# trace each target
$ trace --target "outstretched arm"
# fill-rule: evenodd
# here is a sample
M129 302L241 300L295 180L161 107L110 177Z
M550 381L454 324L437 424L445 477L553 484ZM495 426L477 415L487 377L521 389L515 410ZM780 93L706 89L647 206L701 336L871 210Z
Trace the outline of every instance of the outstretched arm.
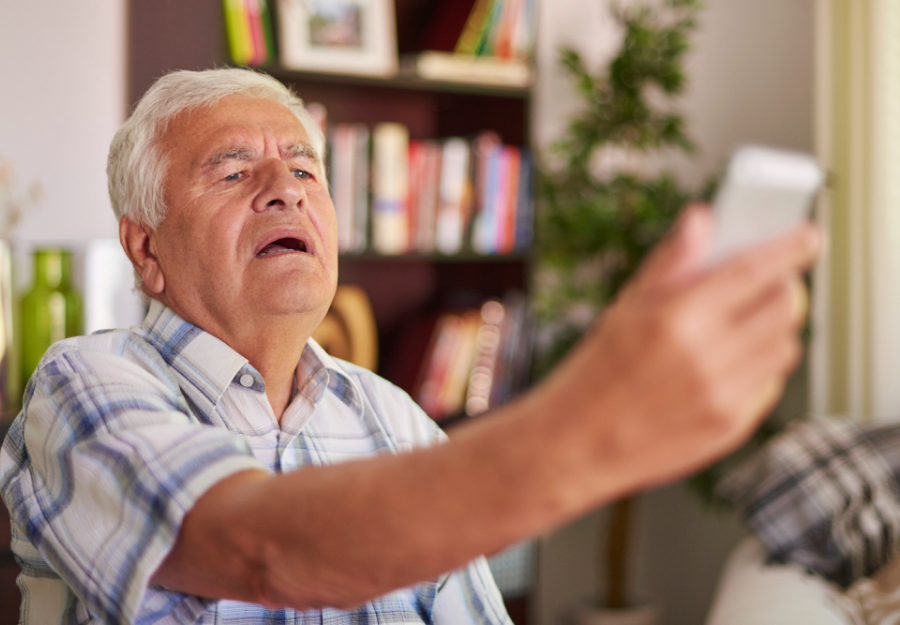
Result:
M152 581L187 593L305 609L323 606L349 607L397 588L455 569L478 555L550 529L618 496L681 477L738 447L778 398L785 379L800 358L798 328L802 321L805 295L800 277L817 256L818 234L810 225L708 270L702 264L712 219L705 208L689 209L672 235L659 246L635 280L552 375L530 393L491 415L456 429L449 443L407 454L298 471L276 476L250 470L226 478L207 491L185 518L175 546Z

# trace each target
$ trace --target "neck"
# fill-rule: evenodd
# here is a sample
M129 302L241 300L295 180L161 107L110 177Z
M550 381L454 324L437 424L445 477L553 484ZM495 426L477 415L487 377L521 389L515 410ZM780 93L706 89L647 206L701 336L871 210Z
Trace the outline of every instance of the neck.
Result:
M251 365L259 371L265 381L267 397L274 414L279 423L291 397L298 363L312 331L306 332L297 331L299 324L295 322L282 324L269 324L264 328L259 328L256 333L239 337L221 338L240 354L247 358Z
M248 360L251 365L259 371L265 381L267 397L274 414L279 423L291 397L296 369L303 351L313 331L324 317L325 311L316 311L285 315L234 315L224 321L209 315L192 315L162 298L159 299L186 320L221 340Z

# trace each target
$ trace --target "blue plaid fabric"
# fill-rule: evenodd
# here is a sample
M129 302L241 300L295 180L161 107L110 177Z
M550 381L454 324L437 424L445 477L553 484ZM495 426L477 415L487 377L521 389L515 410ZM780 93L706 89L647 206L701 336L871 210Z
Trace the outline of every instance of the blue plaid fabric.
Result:
M23 411L14 422L0 452L0 491L12 517L12 548L23 570L18 581L23 594L22 625L106 623L299 624L511 623L483 557L453 574L389 594L351 611L328 609L303 612L186 595L150 585L148 580L172 547L184 515L211 485L238 471L255 468L277 473L309 465L322 465L380 453L396 453L441 441L442 433L402 391L368 371L333 359L310 340L297 366L296 392L279 425L268 403L262 376L242 357L218 339L178 317L173 311L154 301L141 329L108 331L57 343L48 351L26 388Z

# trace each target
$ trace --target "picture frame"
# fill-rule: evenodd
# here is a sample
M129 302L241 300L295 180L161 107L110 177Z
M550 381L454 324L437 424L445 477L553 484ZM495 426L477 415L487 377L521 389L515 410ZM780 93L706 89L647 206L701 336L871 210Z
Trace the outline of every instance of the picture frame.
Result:
M281 63L284 68L294 70L385 77L396 75L398 68L395 18L393 0L278 0L278 14Z

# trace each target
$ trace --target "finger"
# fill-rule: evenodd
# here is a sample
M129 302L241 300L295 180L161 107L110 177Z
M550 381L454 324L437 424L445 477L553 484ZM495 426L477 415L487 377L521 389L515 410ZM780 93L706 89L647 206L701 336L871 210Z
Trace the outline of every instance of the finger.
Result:
M711 270L698 286L695 296L705 298L722 308L736 312L749 307L774 285L792 276L798 275L809 269L819 254L822 239L818 227L810 223L802 225L774 240L742 253Z
M748 398L744 405L745 415L735 433L733 443L735 447L749 438L752 434L772 411L778 403L784 393L785 383L782 378L769 378L758 385L755 390L748 393Z
M801 279L796 279L791 282L792 289L793 311L795 321L799 326L806 321L809 313L809 293L805 283Z
M784 329L795 331L805 322L808 311L808 297L805 284L801 278L793 277L773 286L762 294L759 299L751 303L732 317L733 327L727 328L726 332L756 332L771 333Z
M774 377L784 377L795 367L801 351L798 329L806 315L801 294L806 293L801 281L794 277L774 287L752 306L720 327L713 338L707 354L711 358L706 362L710 370L717 372L718 390L724 394L720 399L727 405L734 393L745 393Z
M650 254L640 270L638 281L643 288L673 287L701 271L704 254L713 231L713 222L712 213L708 205L698 203L687 206L671 231Z
M718 399L728 412L731 423L728 429L734 442L740 442L752 433L763 419L769 414L781 397L787 377L793 371L800 359L802 351L801 342L795 337L770 337L750 354L745 354L742 360L734 363L718 389Z

